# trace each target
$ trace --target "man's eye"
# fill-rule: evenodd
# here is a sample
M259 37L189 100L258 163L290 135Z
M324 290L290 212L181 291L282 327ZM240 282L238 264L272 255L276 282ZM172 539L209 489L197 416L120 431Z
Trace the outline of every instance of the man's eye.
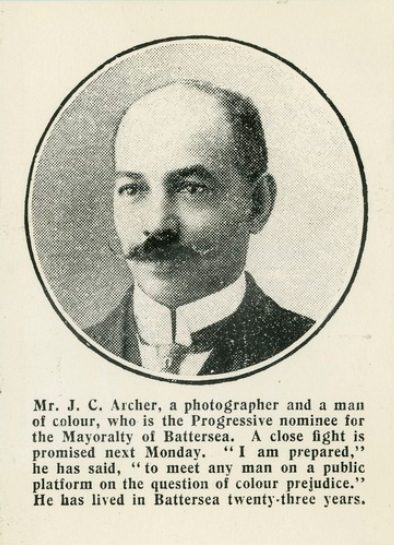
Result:
M199 182L186 182L181 185L177 188L178 193L179 193L196 196L207 194L210 190L207 185L204 184Z
M142 190L141 186L137 184L127 184L120 186L118 189L118 194L122 196L124 196L133 197L140 193Z

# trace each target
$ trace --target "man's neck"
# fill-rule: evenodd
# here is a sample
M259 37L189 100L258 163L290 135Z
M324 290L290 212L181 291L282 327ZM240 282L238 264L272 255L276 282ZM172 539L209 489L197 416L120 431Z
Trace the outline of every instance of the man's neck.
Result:
M241 274L236 281L211 294L177 307L176 312L176 318L177 330L175 336L176 342L183 344L190 344L190 334L224 319L236 311L243 299L246 287L245 275ZM170 308L154 300L144 293L137 284L134 295L134 312L140 334L143 340L149 344L163 344L173 342L174 336L172 329L173 321Z

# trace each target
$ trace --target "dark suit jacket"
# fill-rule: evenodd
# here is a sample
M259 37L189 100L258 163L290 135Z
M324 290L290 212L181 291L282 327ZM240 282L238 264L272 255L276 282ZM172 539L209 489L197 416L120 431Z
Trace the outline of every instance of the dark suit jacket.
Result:
M310 319L282 308L262 292L251 276L247 272L246 277L247 281L246 292L243 300L236 312L212 328L206 328L212 338L212 350L198 375L224 373L239 370L260 362L282 351L293 343L307 331L315 323ZM110 313L105 320L85 330L87 335L111 353L137 365L141 365L136 322L133 313L133 288L130 288L117 308Z

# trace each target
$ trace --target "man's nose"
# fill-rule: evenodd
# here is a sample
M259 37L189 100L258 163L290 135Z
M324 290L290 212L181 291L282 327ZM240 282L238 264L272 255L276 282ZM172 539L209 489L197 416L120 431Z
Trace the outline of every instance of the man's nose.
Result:
M175 207L170 197L164 195L163 197L152 199L150 204L147 208L145 218L144 217L143 233L146 237L163 232L172 232L177 233L179 228L179 218Z

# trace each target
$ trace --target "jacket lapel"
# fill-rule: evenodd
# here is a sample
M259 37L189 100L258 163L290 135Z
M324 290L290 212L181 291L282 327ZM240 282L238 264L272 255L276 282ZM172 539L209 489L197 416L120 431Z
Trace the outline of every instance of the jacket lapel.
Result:
M123 315L122 332L123 336L121 341L122 343L122 357L127 360L132 362L137 365L142 366L138 337L138 330L133 311L133 288L131 288L125 298L123 308L124 310Z
M216 332L212 351L198 375L226 373L247 367L270 356L272 340L268 329L267 318L270 314L270 300L255 283L250 274L246 273L247 286L244 298L240 306L236 312L224 321L222 327Z

